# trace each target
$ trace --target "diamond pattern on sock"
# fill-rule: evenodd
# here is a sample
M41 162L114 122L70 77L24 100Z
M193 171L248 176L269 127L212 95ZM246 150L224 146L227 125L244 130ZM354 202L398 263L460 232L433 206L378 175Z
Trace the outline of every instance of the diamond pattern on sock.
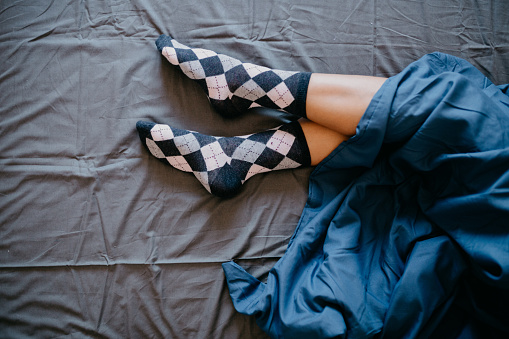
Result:
M236 96L249 100L253 102L265 95L265 93L261 87L252 79L250 79L242 85L233 93L232 93L231 97Z
M256 165L260 165L267 168L272 170L274 168L282 161L284 160L285 156L276 151L272 150L271 149L266 147L255 162Z
M271 90L268 93L267 91L267 95L279 108L283 109L288 106L293 102L294 98L290 91L284 82L282 82L276 86Z
M277 152L286 156L290 150L295 140L295 136L289 133L280 130L276 130L273 135L269 140L267 144L267 147Z
M256 161L265 148L265 146L261 143L257 142L247 139L242 142L236 149L232 156L232 159L240 160L252 163Z
M165 155L153 140L147 138L146 141L146 145L152 155L159 159L165 158L166 157Z
M169 126L160 124L156 124L150 131L153 139L155 141L169 140L173 138L174 137L172 129Z
M192 133L174 137L174 141L178 150L179 150L182 155L186 155L197 151L201 148L200 144L196 138Z
M207 171L211 171L219 168L224 166L228 161L229 163L231 158L226 155L217 140L216 142L203 146L200 150L202 156L206 163Z
M223 66L224 72L226 72L241 64L242 63L238 60L222 54L218 54L218 58L219 58Z
M183 156L169 156L165 158L167 160L169 164L178 169L185 172L193 172L193 170L189 164Z
M224 76L224 71L221 60L215 55L211 56L213 57L209 57L202 59L200 57L199 61L203 68L205 73L206 77L216 76L220 75Z
M188 163L192 172L206 172L207 170L207 164L200 151L183 156L184 160ZM172 157L174 156L169 156Z
M211 192L211 190L208 179L208 172L196 172L198 171L192 173L195 175L195 176L199 181L206 189L210 194Z
M184 172L192 172L199 181L209 192L221 196L229 196L238 191L243 183L255 174L282 169L294 168L310 164L310 157L305 138L299 123L295 122L262 132L238 137L216 137L204 135L196 132L173 128L166 125L139 121L137 127L141 139L153 156Z
M251 78L251 77L246 70L243 64L239 64L230 70L226 72L225 73L226 78L231 92L234 92L246 82L252 79Z
M183 49L183 50L187 49L191 49L191 48L187 46L182 44L175 40L172 40L172 44L174 48Z
M218 55L214 52L209 50L198 48L193 50L194 53L198 59L203 59L210 58Z
M266 67L260 66L254 64L248 63L244 63L243 66L251 78L253 78L258 75L265 72L270 71L270 69Z
M276 69L272 70L275 74L279 76L282 80L285 80L291 76L296 74L297 72L286 71L282 70L274 70Z
M244 182L253 176L257 174L271 171L271 169L255 164L253 164L249 169L247 174L243 181Z
M296 162L287 157L285 157L277 166L272 169L275 170L279 170L295 168L299 166L300 165Z
M306 73L278 70L274 70L266 67L248 63L244 63L234 58L205 49L188 47L167 36L162 35L155 43L171 64L179 66L185 75L194 80L204 81L204 87L213 105L222 113L228 116L234 116L250 108L260 106L282 110L305 117L305 101L310 74ZM224 101L230 101L226 105Z
M228 87L224 73L220 75L207 77L206 78L206 82L208 90L209 96L210 98L218 100L224 100L228 98L230 93Z
M194 61L183 62L181 67L184 74L190 78L194 80L200 79L204 79L206 77L205 72L199 60L192 60Z
M174 65L178 65L179 63L177 56L176 50L174 48L170 47L165 47L162 51L162 53L170 63Z

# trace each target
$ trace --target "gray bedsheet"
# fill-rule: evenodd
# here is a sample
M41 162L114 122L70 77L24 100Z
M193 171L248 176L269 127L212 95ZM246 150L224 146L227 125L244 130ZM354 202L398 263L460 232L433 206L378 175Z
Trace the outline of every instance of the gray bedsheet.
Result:
M253 319L234 312L220 264L233 259L261 280L284 252L306 202L309 168L258 175L250 179L236 198L224 200L209 195L193 176L163 165L144 150L135 130L136 120L150 120L215 135L245 134L272 127L292 118L283 113L258 108L239 118L227 121L214 112L201 90L158 54L153 41L162 33L169 34L184 43L210 49L273 68L318 72L392 76L426 53L440 51L467 59L497 84L509 83L509 1L452 1L358 0L309 2L301 0L131 1L0 1L0 338L42 337L142 338L265 338Z

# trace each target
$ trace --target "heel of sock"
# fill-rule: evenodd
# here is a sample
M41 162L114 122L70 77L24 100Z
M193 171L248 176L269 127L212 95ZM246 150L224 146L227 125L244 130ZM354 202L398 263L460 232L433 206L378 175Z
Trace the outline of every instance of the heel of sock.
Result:
M219 197L223 198L227 198L231 197L235 195L239 192L242 187L242 183L237 174L230 165L227 164L219 170L214 179L210 179L209 185L211 193Z

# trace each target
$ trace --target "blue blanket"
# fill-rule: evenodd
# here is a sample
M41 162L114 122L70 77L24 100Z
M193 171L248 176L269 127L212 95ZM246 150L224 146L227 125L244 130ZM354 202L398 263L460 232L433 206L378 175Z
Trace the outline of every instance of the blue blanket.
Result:
M231 296L236 309L242 313L255 316L259 326L273 337L298 338L322 338L337 337L364 338L373 336L391 338L414 337L495 337L509 333L509 159L509 86L495 86L467 61L435 52L415 62L398 75L388 79L373 99L358 126L356 135L342 144L316 168L311 177L309 197L298 226L285 254L270 272L266 283L262 283L233 262L223 264Z

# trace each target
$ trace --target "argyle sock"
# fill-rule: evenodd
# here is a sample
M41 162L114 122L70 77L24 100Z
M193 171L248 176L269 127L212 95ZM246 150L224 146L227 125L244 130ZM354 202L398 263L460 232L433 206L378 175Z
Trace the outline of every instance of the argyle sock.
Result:
M309 81L311 73L276 70L248 63L244 63L234 58L205 49L188 47L165 35L161 35L156 42L157 47L171 64L179 66L185 75L199 83L206 93L213 106L224 116L233 117L250 108L257 107L265 107L282 110L302 117L306 117L305 103Z
M223 197L229 197L238 192L244 182L255 174L277 170L287 169L310 165L310 155L306 140L299 122L293 122L265 131L245 136L231 137L215 137L151 122L139 121L136 126L141 140L152 154L157 158L184 172L192 172L201 183L210 193Z

